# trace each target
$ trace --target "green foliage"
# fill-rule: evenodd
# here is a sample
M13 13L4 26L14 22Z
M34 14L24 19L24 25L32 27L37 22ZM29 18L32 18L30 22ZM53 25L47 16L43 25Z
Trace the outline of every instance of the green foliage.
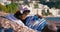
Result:
M54 7L58 9L60 9L60 0L50 0L50 2L54 2L55 3Z
M29 7L29 3L28 0L24 0L24 4L28 5Z
M16 3L12 3L8 5L6 5L6 6L8 10L9 13L15 13L18 9L18 5L14 4Z
M43 9L41 14L45 16L47 16L47 12L46 14L45 9L44 11Z
M45 3L47 1L45 0L39 0L41 4L42 3Z
M34 4L34 8L38 8L38 4L36 4L38 3Z
M60 1L56 1L55 5L55 9L56 8L60 9Z
M9 13L15 13L18 9L18 5L16 3L12 3L10 4L5 6L0 4L0 11L3 11Z
M51 14L50 13L49 8L47 11L47 15Z
M0 3L0 11L8 12L7 11L9 10L5 7L7 6L5 6Z
M40 2L41 3L45 5L46 5L51 8L54 7L58 9L60 9L60 0L49 0L49 2L46 2L46 0L39 0Z
M42 10L42 15L46 16L51 15L53 14L49 11L49 8L46 13L45 10Z

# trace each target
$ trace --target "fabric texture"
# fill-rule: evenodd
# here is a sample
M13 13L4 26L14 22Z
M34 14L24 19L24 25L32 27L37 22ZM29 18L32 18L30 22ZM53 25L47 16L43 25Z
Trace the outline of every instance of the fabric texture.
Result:
M46 21L43 17L42 19L38 18L39 17L35 15L33 16L29 16L26 21L26 26L27 26L35 30L42 31L42 30L46 25Z

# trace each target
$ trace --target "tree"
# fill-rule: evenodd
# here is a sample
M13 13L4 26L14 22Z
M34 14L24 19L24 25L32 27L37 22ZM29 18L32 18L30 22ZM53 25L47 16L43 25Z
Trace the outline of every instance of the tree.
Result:
M28 0L24 0L24 4L28 5L29 7L29 3Z
M55 7L56 8L60 9L60 0L56 0Z
M47 0L39 0L41 4L46 5L51 8L54 7L60 9L60 0L51 0L48 2L45 1Z
M0 5L0 11L8 12L7 11L9 10L6 8L7 7L1 4Z
M15 13L18 9L18 5L16 5L16 4L12 2L11 4L7 5L6 6L8 10L9 13Z
M45 0L39 0L41 4L42 3L45 3L47 1Z
M40 3L44 5L46 5L50 8L54 7L55 5L55 0L51 0L48 2L45 1L47 0L40 0Z

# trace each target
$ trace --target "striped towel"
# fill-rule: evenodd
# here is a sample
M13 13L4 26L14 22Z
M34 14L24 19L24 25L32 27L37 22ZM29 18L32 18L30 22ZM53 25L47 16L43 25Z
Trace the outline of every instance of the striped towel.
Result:
M38 18L39 17L35 15L33 16L29 16L26 21L26 25L31 28L35 30L41 31L46 25L46 21L43 17L42 19Z

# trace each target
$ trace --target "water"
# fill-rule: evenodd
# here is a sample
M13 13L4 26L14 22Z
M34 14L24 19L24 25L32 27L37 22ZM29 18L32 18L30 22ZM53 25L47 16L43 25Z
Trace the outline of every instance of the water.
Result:
M60 17L46 17L45 19L47 20L56 21L60 21Z
M60 17L47 17L44 19L49 20L60 24ZM60 30L60 26L56 26L59 28Z

